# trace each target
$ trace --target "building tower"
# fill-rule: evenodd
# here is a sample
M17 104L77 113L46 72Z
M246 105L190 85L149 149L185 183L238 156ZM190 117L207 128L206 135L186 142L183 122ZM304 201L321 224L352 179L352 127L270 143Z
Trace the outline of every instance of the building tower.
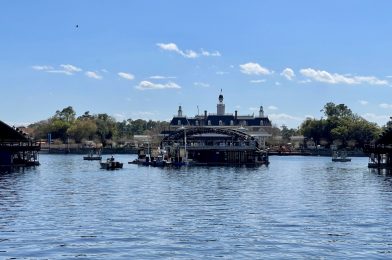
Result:
M225 113L225 103L224 105L223 100L222 89L218 99L219 101L217 105L217 115L224 115Z
M179 106L178 113L178 117L182 117L182 108L183 107Z
M263 106L260 106L259 115L259 117L264 117L264 115Z

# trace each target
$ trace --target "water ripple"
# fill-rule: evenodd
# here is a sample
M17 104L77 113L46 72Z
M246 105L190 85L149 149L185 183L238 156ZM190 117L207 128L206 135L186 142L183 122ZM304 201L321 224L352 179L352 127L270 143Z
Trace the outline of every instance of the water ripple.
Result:
M196 259L223 258L228 259L283 258L392 258L391 229L392 223L392 179L390 175L367 170L367 158L354 158L352 162L344 164L332 163L329 158L315 157L272 157L270 166L256 168L234 167L202 167L174 169L149 168L126 164L123 170L115 171L100 170L97 162L84 162L80 156L70 155L41 155L42 166L0 174L0 258L15 259ZM118 159L124 162L132 160L132 156L118 155Z

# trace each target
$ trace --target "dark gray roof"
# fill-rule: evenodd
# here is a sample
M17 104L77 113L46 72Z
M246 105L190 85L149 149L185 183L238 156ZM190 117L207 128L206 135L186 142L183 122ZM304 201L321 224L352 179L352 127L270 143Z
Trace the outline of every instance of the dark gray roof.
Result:
M1 121L0 122L0 142L28 142L29 140L27 135L17 128L14 128L8 125Z
M230 126L233 122L233 125L241 125L245 121L245 125L252 126L261 126L259 125L267 126L271 126L271 123L268 117L250 117L248 116L243 119L235 119L235 115L208 115L207 118L192 118L180 117L176 116L171 119L170 125L174 126L183 125L194 125L192 126L198 125L202 126L203 125L208 125L209 121L211 126L227 125L225 126ZM198 124L196 123L198 120ZM261 125L261 121L263 122Z

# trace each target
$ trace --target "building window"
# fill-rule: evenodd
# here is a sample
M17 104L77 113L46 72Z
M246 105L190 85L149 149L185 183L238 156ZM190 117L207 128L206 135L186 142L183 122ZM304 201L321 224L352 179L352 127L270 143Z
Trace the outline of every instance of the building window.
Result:
M245 126L247 125L247 123L244 119L244 121L242 121L242 125Z
M195 122L196 127L197 126L199 126L199 121L197 119Z
M233 120L231 120L230 123L231 126L235 125L234 124Z
M210 127L211 123L211 120L208 120L208 124Z
M260 123L261 126L265 125L264 124L263 120L261 120Z
M178 120L178 125L181 125L181 120Z
M222 126L223 124L222 120L219 120L219 125Z

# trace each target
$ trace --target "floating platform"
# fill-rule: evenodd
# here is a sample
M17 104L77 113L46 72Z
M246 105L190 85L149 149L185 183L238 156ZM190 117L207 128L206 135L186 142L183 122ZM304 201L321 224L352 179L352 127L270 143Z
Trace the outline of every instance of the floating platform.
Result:
M268 153L260 148L256 139L248 134L237 130L219 127L192 127L182 128L172 132L162 140L159 151L164 157L164 159L174 165L212 166L216 165L223 166L235 166L246 165L250 166L265 165L269 165L269 160ZM139 158L144 155L139 153Z

